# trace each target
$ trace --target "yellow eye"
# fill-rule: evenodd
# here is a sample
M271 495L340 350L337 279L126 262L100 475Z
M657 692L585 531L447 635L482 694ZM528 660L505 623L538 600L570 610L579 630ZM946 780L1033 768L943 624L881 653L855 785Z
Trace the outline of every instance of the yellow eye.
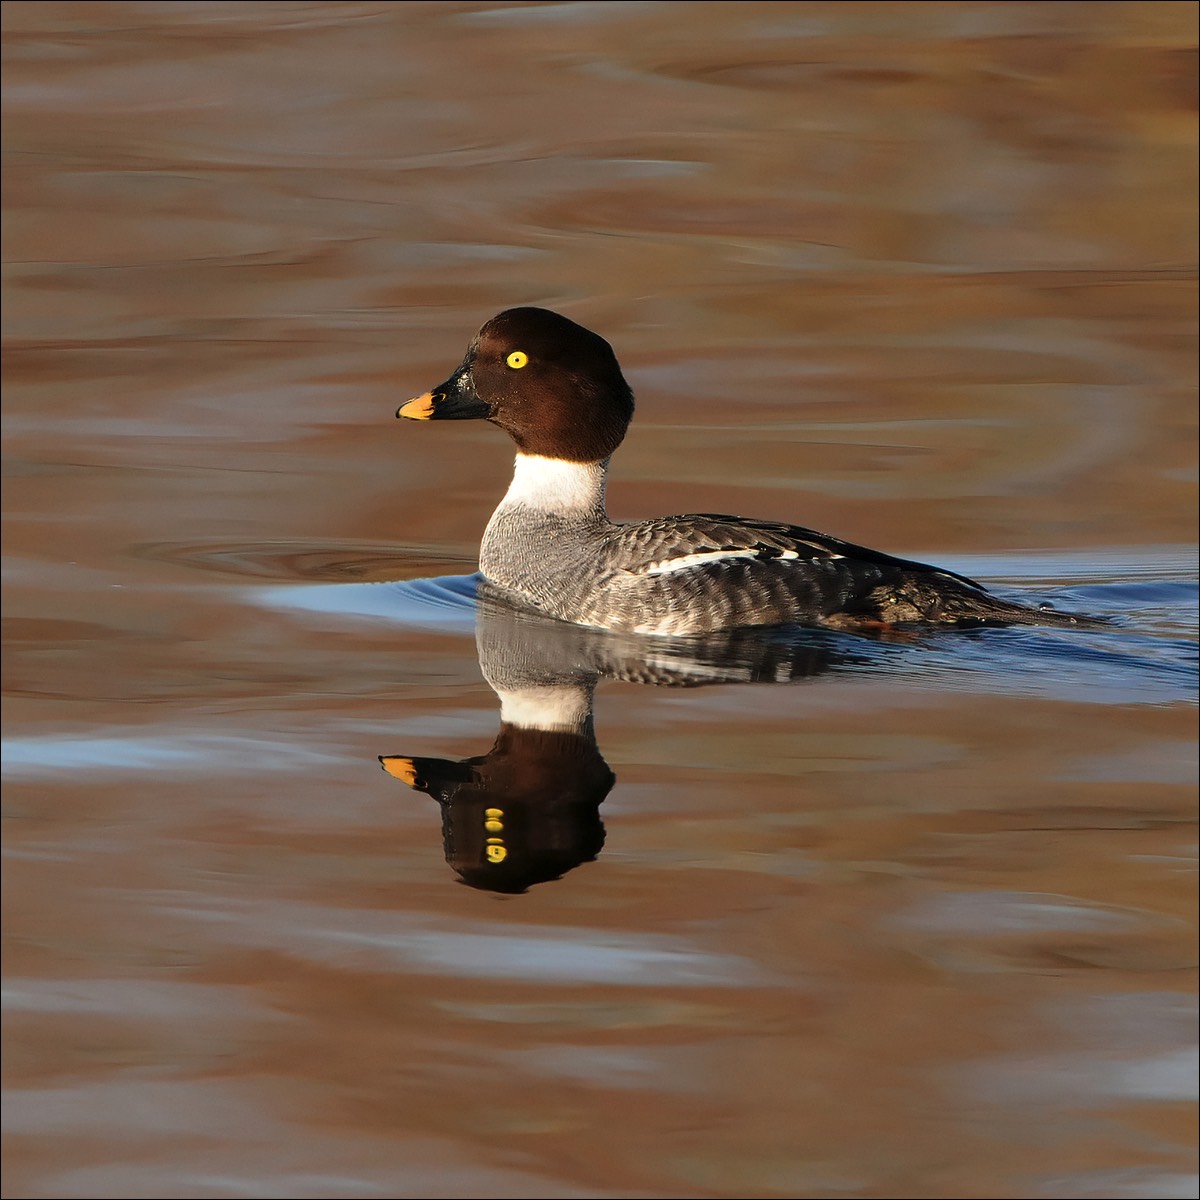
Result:
M519 369L524 367L529 361L526 353L518 350L512 352L507 356L506 361L507 365L513 369Z

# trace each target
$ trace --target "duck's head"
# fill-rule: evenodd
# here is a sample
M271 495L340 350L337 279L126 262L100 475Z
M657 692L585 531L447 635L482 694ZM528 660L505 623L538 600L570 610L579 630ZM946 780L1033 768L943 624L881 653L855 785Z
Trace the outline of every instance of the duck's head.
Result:
M506 310L487 322L472 341L462 363L444 383L400 406L396 416L417 420L486 419L508 432L522 454L580 462L597 462L607 459L621 443L633 412L633 396L610 345L600 336L558 314L545 309L524 307Z

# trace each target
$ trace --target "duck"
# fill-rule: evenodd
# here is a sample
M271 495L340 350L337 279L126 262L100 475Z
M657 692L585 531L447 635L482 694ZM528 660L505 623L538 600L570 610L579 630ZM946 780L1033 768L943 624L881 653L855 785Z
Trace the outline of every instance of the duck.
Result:
M396 417L414 421L485 420L507 433L517 448L512 482L484 529L478 566L491 591L514 604L571 624L625 633L684 637L757 626L803 626L862 631L926 626L1087 625L1090 619L1045 605L1030 607L992 594L980 583L950 570L880 552L802 526L708 512L615 522L606 511L608 468L634 417L634 396L608 340L561 314L539 307L514 307L489 319L470 342L462 362L445 381L399 406Z

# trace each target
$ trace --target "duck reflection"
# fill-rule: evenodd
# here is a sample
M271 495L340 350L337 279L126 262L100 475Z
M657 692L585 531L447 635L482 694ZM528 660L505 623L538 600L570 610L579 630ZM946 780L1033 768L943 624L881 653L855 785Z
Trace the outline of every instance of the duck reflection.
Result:
M485 588L480 593L476 635L481 672L500 700L500 731L488 754L457 761L431 757L379 756L384 770L407 785L440 803L446 861L468 886L504 893L519 893L538 883L554 880L599 855L606 835L598 810L616 781L595 739L592 705L596 682L602 677L658 686L687 687L722 683L789 682L870 660L871 642L818 631L745 630L701 639L655 639L580 628L509 608Z

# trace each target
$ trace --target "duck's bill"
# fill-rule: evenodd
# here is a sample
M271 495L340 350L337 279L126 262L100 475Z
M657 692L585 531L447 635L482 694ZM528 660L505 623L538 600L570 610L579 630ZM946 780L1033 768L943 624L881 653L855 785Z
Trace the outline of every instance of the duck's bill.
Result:
M490 409L474 392L468 384L455 377L431 391L408 401L397 410L397 417L415 420L446 420L485 419L490 416Z
M413 759L400 756L379 756L379 761L384 771L396 778L410 787L418 788L420 784L418 773Z

